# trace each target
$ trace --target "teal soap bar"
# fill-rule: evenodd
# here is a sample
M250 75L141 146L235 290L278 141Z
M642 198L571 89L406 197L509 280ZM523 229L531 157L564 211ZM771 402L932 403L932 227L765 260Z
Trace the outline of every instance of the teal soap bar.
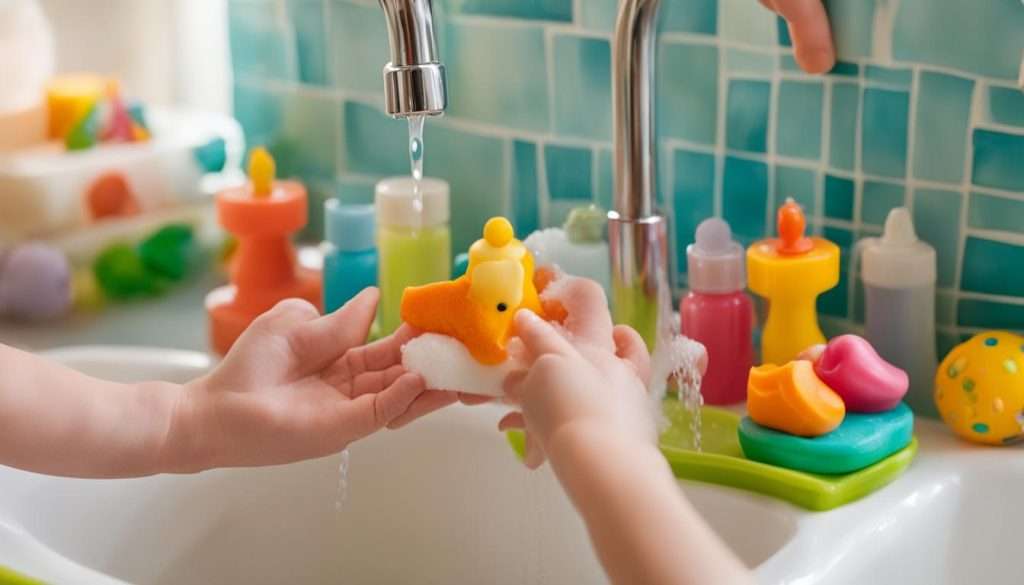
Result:
M743 418L738 429L739 441L746 458L775 466L818 474L846 474L868 467L905 448L911 443L913 432L913 413L907 405L901 402L896 408L885 412L868 414L848 413L840 426L830 433L818 437L808 438L791 435L761 426L748 417Z

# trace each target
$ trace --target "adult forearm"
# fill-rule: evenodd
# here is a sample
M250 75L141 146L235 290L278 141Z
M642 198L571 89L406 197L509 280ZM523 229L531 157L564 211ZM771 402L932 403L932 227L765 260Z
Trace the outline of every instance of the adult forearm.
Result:
M167 383L120 384L98 380L33 355L0 345L0 464L48 474L93 478L142 476L163 471L167 465L165 448L176 404L182 391L180 386Z
M549 457L559 479L584 519L599 558L614 583L623 584L744 584L752 582L750 574L709 528L684 497L667 464L654 446L622 439L597 430L579 429L553 443Z

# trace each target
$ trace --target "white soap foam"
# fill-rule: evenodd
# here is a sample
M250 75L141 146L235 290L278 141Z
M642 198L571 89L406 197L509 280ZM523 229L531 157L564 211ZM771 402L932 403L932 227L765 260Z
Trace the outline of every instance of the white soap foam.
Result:
M455 339L444 335L428 333L410 341L403 348L403 365L406 369L423 377L429 389L458 391L469 394L501 398L504 394L502 381L516 368L516 364L511 358L498 365L484 365L476 361L465 346Z

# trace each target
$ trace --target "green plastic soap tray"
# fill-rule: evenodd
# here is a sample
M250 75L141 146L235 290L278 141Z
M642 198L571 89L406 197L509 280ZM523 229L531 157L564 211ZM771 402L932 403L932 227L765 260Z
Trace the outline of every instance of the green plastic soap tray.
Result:
M854 472L840 475L824 475L791 470L753 461L745 458L738 439L739 415L730 411L712 407L702 408L702 451L692 449L692 436L689 413L675 400L668 399L664 404L664 412L671 425L660 437L660 447L677 478L727 486L771 496L810 510L821 511L833 509L871 494L896 479L909 465L916 453L918 446L916 437L905 448L874 464ZM520 458L524 455L525 441L522 431L508 432L509 442Z

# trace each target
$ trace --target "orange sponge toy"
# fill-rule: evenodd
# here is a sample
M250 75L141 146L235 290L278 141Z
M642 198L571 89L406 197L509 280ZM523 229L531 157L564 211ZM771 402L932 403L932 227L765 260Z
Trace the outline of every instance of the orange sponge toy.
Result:
M841 424L845 416L845 406L843 400L834 391L818 378L811 361L797 360L781 366L770 364L752 368L748 382L748 397L747 406L750 417L760 425L797 436L814 437L829 433Z
M475 360L486 365L500 364L507 359L506 343L512 334L512 323L515 313L523 307L544 316L534 281L534 259L524 245L514 237L514 231L508 220L502 217L494 217L484 227L484 238L474 243L469 252L469 264L465 275L455 280L408 288L403 293L400 310L402 320L422 331L443 334L457 339L467 348Z

